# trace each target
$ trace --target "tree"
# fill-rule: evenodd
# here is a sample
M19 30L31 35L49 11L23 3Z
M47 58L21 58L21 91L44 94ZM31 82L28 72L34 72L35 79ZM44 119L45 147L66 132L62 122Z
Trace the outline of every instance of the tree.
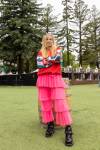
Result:
M32 55L32 53L33 49L35 54L35 50L38 49L39 45L38 43L39 43L42 32L38 27L38 20L37 15L40 16L40 11L39 6L41 6L37 4L36 0L33 1L29 0L2 0L1 3L1 15L0 19L1 23L0 28L0 45L1 43L0 51L3 52L4 56L2 56L4 60L7 59L11 62L13 61L18 64L18 72L21 73L24 71L23 68L23 60L27 60L25 61L28 62Z
M67 67L68 66L67 59L67 54L65 50L63 53L63 67ZM70 65L73 66L75 62L75 56L70 52L69 51L70 61Z
M84 31L85 35L83 44L84 48L83 59L89 63L91 65L96 65L96 64L98 61L98 52L100 51L98 43L99 38L100 40L100 34L99 36L100 30L100 13L96 8L94 5L91 10L91 18L89 22L88 22L84 28Z
M72 49L71 50L72 40L72 35L73 31L71 25L72 25L73 15L72 1L70 0L63 0L62 3L64 7L63 12L63 17L61 21L60 20L61 25L61 29L58 34L59 41L60 45L61 45L67 49L67 65L70 65L71 61L70 63L70 53Z
M75 9L75 16L76 24L78 27L76 30L75 34L76 38L76 44L78 44L79 49L77 51L79 54L79 66L82 66L82 37L84 36L83 33L83 27L87 20L87 15L89 12L88 5L86 5L84 1L80 0L76 0L74 5Z
M53 9L52 5L48 4L46 4L48 5L44 8L42 13L43 13L42 17L41 18L41 28L43 29L44 33L52 32L52 34L55 30L57 23L56 19L57 21L56 16L53 16Z

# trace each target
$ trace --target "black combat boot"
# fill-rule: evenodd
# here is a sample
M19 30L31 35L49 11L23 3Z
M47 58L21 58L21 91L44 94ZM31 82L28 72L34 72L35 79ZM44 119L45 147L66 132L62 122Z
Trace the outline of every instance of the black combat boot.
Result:
M54 133L55 132L54 127L54 122L51 122L47 123L47 129L45 135L45 137L51 137Z
M66 125L65 132L65 146L72 146L73 144L73 140L72 136L73 132L72 134L72 129L70 125L68 125L67 127Z

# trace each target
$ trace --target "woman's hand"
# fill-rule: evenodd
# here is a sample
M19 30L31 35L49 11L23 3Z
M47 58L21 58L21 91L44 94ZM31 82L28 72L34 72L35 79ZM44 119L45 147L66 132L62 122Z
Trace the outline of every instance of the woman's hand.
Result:
M43 64L46 65L50 64L49 63L47 59L48 58L44 58L43 60Z

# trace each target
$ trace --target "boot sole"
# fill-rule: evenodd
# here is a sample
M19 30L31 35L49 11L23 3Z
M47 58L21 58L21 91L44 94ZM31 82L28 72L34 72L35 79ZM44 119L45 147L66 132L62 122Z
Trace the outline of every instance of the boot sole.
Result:
M53 134L47 135L44 136L48 138L51 137L52 137L55 132L54 130L52 133Z
M74 143L68 144L69 143L65 143L65 146L69 146L70 147L74 145Z

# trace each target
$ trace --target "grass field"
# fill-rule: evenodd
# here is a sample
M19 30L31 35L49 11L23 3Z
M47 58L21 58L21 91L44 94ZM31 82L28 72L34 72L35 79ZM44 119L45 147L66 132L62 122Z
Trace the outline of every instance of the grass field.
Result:
M76 150L100 150L100 87L97 86L99 85L78 85L76 86L71 86L70 92L72 93L71 100L73 121L74 141L74 146L70 148L64 146L64 129L57 129L53 137L48 139L44 137L44 134L45 130L40 123L39 120L37 104L37 92L36 87L27 87L20 86L22 87L2 86L0 88L0 150L63 150L67 149Z

